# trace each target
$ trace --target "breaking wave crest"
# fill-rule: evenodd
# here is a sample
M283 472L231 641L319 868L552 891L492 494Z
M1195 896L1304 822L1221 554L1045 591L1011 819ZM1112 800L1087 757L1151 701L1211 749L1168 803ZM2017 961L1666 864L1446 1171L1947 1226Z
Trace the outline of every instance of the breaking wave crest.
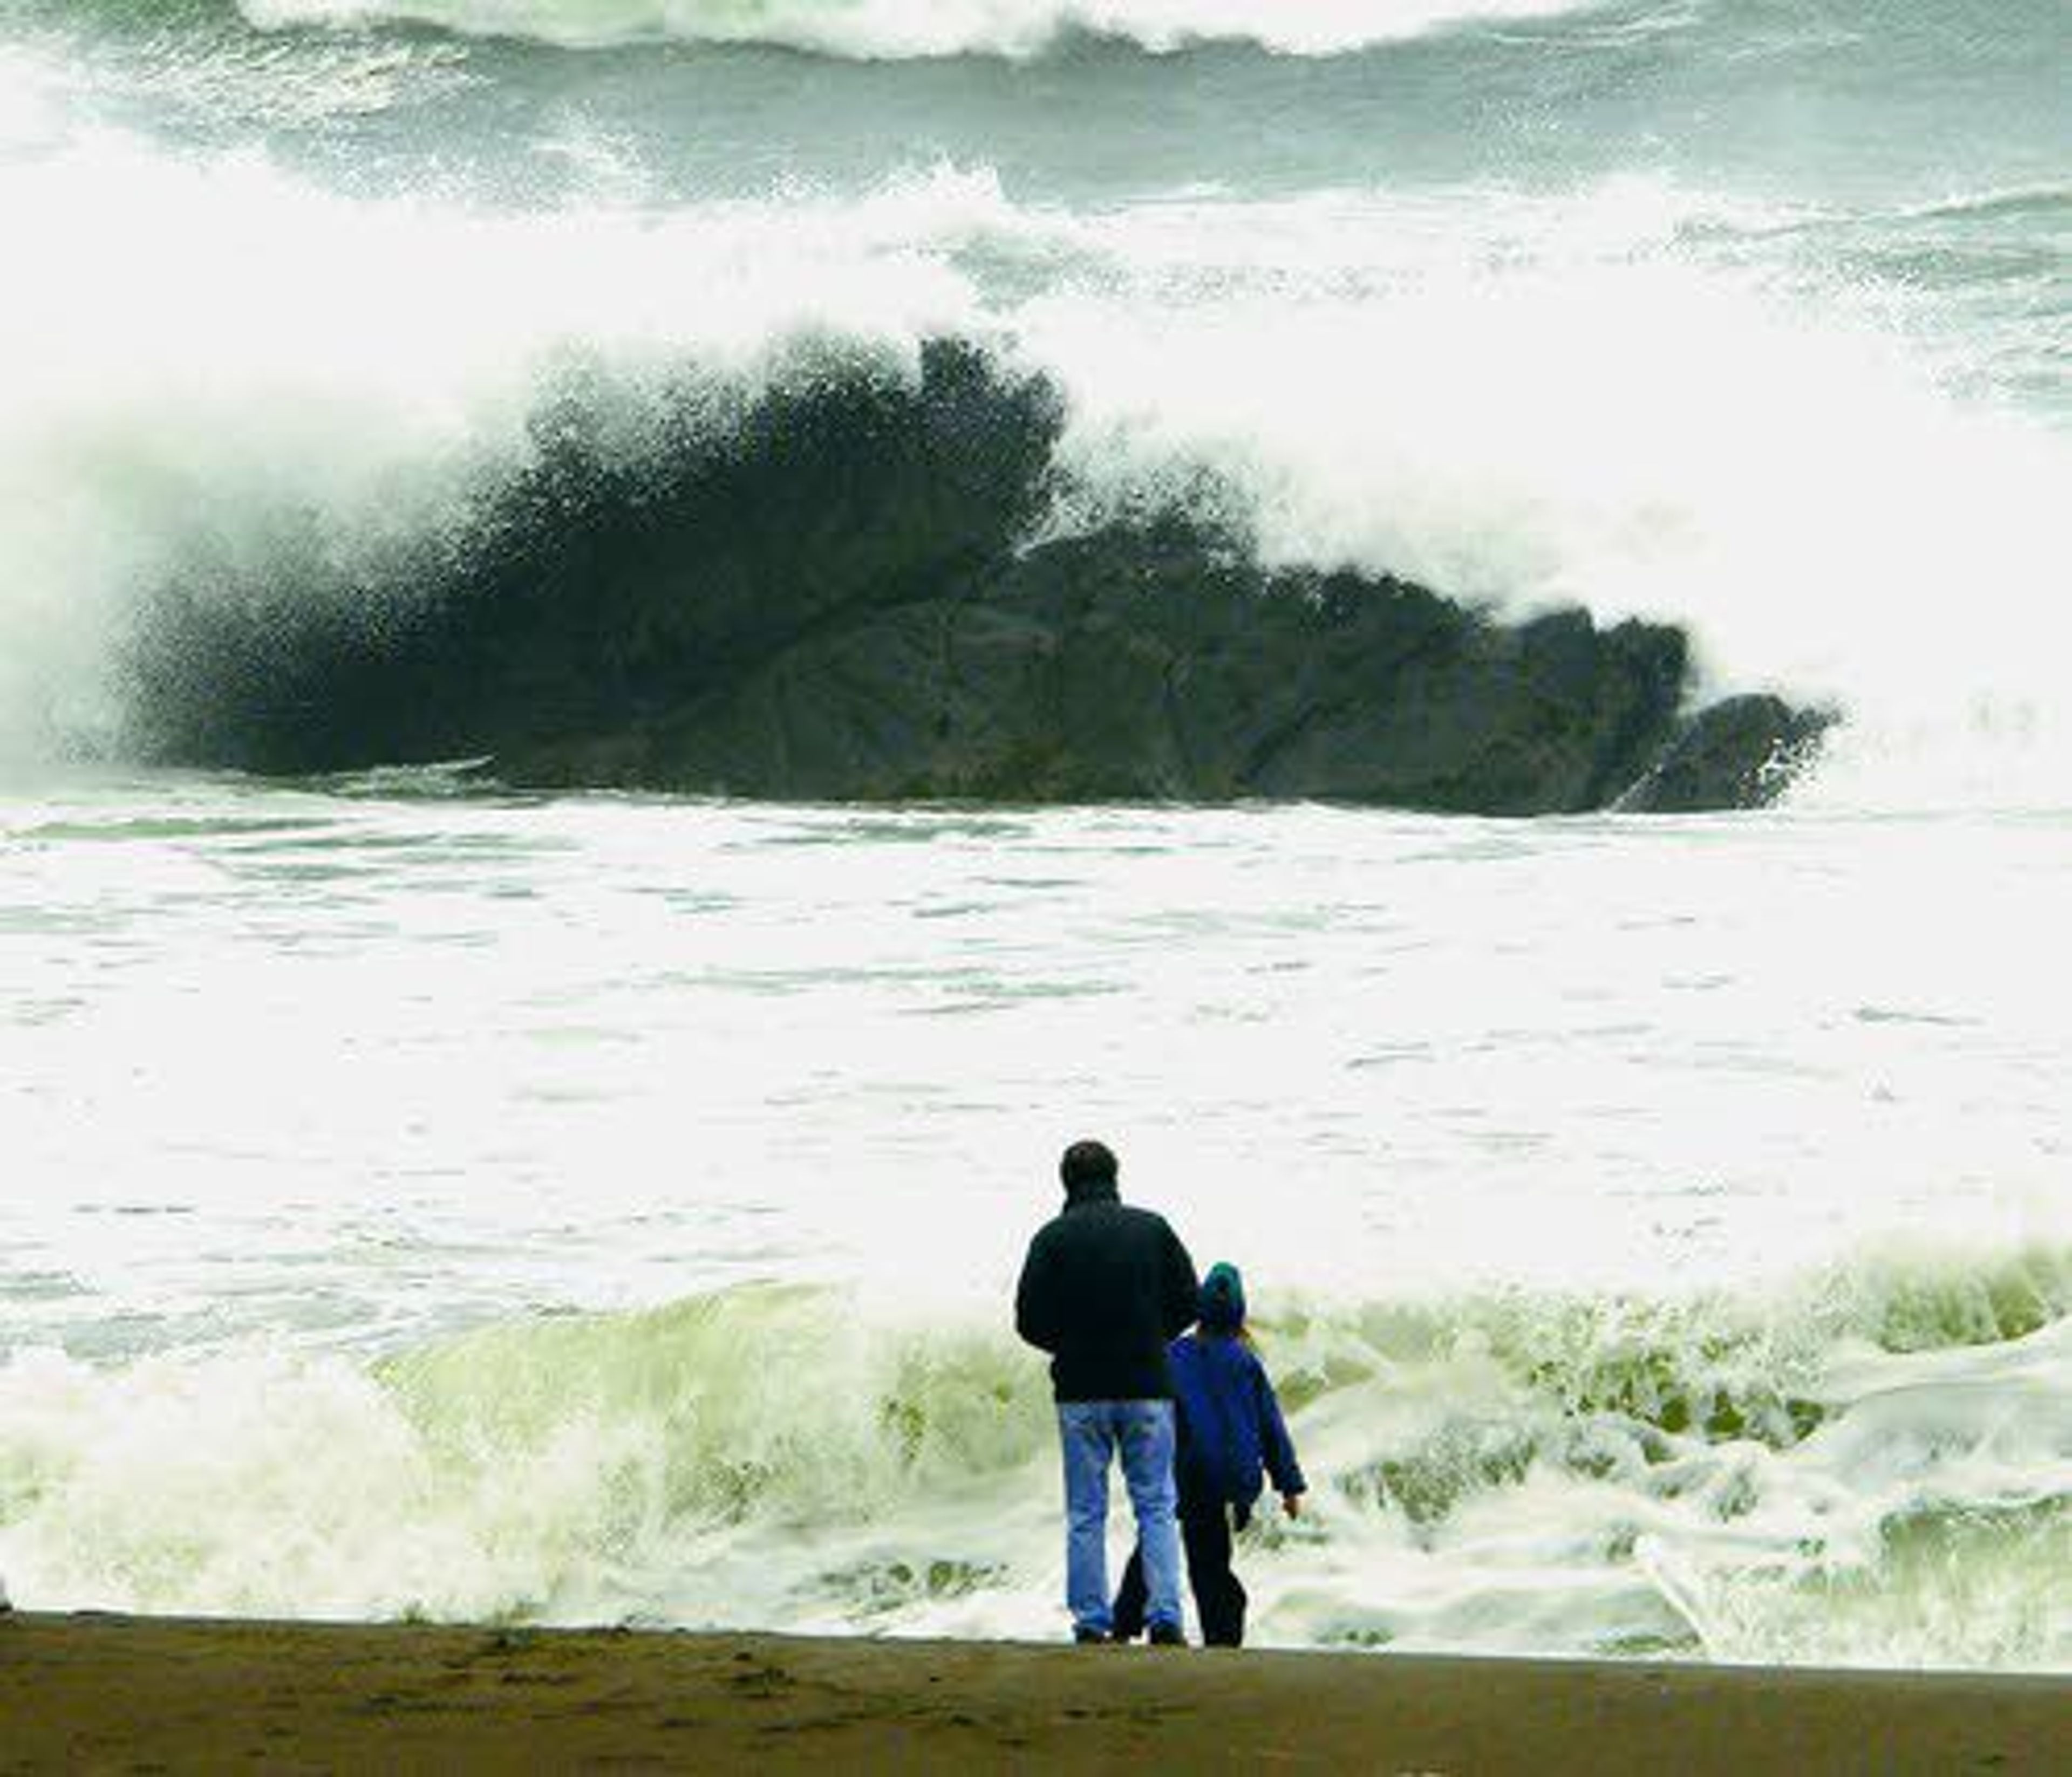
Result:
M20 1603L166 1611L874 1628L902 1633L1042 1633L1057 1577L1047 1391L1034 1359L993 1327L891 1319L839 1291L748 1288L631 1315L558 1318L487 1327L370 1362L253 1348L162 1354L99 1369L50 1351L16 1352L0 1372L0 1558ZM1418 1302L1266 1302L1258 1328L1316 1489L1312 1515L1260 1525L1249 1562L1264 1638L1285 1643L2062 1667L2072 1659L2056 1596L2072 1536L2072 1253L2037 1249L1978 1259L1863 1261L1765 1293L1674 1299L1494 1293Z
M766 201L506 213L421 196L372 199L323 191L254 156L169 158L126 137L61 142L0 171L18 259L1 299L10 401L0 421L0 484L14 519L0 548L0 750L117 745L126 717L119 666L140 605L208 560L291 616L384 581L368 564L444 558L483 540L480 515L536 463L572 380L601 392L603 446L635 463L697 412L703 453L804 363L911 380L927 338L960 338L1013 378L1038 374L1064 404L1052 473L1037 482L1066 528L1129 522L1161 507L1247 536L1264 564L1401 575L1515 616L1566 603L1682 625L1718 681L1840 704L1852 722L1814 790L1856 803L2047 797L2071 739L2041 641L2055 609L2042 585L2065 524L2050 499L2067 445L2018 416L1956 400L1867 320L1804 316L1785 292L1688 244L1701 202L1654 186L1489 204L1482 247L1462 243L1440 211L1384 195L1255 206L1236 236L1220 206L1106 220L1011 202L989 173L947 170L888 181L858 202L800 192ZM353 620L390 622L384 593Z
M742 4L740 0L238 0L245 16L260 27L413 22L467 35L519 37L571 48L643 43L754 43L864 60L977 55L1028 57L1076 34L1115 39L1160 53L1204 42L1240 41L1295 55L1328 55L1421 35L1466 23L1547 16L1577 10L1585 0L1309 0L1297 7L1265 0L779 0L775 4Z

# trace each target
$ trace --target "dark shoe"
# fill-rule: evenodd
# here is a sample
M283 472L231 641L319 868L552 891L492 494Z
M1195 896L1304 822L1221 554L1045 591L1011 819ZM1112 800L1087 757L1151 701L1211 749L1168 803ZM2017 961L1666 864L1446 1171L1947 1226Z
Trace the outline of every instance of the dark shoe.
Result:
M1185 1635L1181 1627L1174 1623L1153 1623L1149 1629L1148 1639L1150 1644L1157 1647L1183 1647L1186 1645Z
M1079 1645L1107 1644L1112 1638L1105 1632L1087 1626L1075 1626L1073 1633L1074 1642Z

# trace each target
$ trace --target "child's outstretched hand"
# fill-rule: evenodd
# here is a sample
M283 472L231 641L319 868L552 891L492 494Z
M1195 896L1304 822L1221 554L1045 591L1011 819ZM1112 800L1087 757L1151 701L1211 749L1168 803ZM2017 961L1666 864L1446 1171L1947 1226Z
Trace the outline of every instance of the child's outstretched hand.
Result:
M1281 1502L1285 1513L1291 1519L1300 1518L1303 1496L1300 1493L1282 1495Z

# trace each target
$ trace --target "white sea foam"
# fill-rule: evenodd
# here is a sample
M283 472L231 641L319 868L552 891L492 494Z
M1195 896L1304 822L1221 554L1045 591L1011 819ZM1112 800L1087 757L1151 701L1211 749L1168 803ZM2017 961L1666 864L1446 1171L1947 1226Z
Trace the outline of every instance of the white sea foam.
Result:
M261 27L312 23L346 25L406 19L463 33L526 38L574 48L656 41L768 44L852 58L890 59L975 54L1023 57L1039 53L1069 32L1096 33L1165 52L1206 40L1244 40L1293 55L1326 55L1418 36L1472 22L1544 17L1583 9L1594 0L1308 0L1297 6L1264 0L777 0L777 4L743 5L738 0L239 0L245 16Z
M1318 1497L1314 1519L1261 1533L1244 1557L1264 1641L2062 1666L2071 1285L2059 1096L2069 1038L2050 954L2072 853L2062 815L1481 822L1325 809L855 811L651 800L428 796L426 780L290 787L152 776L0 804L0 1075L11 1084L0 1240L0 1566L24 1604L746 1623L953 1634L1055 1633L1059 1534L1041 1364L1005 1325L1022 1243L1055 1200L1047 1164L1063 1139L1097 1129L1123 1151L1127 1194L1172 1213L1197 1257L1243 1262Z
M0 1548L27 1604L381 1618L403 1615L1039 1635L1054 1621L1057 1559L1049 1416L1038 1365L993 1328L901 1320L842 1295L751 1290L633 1315L495 1326L370 1367L257 1348L91 1369L48 1352L17 1353L0 1375ZM1534 1652L1664 1651L1741 1659L2061 1667L2072 1660L2072 1627L2054 1607L2072 1486L2072 1320L2042 1319L2065 1306L2062 1259L2036 1253L1976 1265L1856 1268L1763 1297L1669 1300L1497 1296L1383 1304L1264 1302L1260 1331L1312 1483L1312 1512L1296 1525L1266 1513L1244 1556L1257 1638L1268 1642Z

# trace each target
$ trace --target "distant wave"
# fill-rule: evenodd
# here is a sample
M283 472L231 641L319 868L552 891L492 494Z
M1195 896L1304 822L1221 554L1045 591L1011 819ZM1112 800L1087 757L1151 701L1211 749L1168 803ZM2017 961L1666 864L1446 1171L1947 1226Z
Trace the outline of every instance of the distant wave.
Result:
M243 14L259 27L415 23L467 35L530 39L575 49L658 42L763 44L856 60L894 60L972 55L1027 58L1075 35L1120 39L1161 54L1207 41L1248 42L1280 53L1312 55L1338 54L1478 22L1537 18L1589 9L1597 0L1306 0L1300 6L1273 0L237 0Z
M2072 185L2057 183L1967 195L1897 212L1896 220L1967 221L2008 218L2042 218L2062 214L2072 219Z

